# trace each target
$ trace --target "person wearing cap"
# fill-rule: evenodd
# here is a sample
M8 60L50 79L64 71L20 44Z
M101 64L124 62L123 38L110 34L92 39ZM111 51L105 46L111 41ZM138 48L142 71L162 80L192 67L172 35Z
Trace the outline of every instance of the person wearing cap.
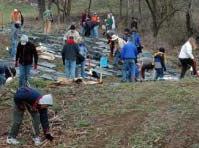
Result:
M91 21L93 25L92 31L91 32L91 36L95 38L98 38L99 36L99 32L98 31L100 23L100 18L97 14L96 11L92 17L91 16Z
M166 71L165 60L165 50L162 46L156 54L155 52L154 58L154 62L155 74L155 78L154 78L155 80L162 79L164 75L164 71Z
M194 57L192 51L197 48L197 40L199 40L199 38L198 36L195 40L193 37L190 37L186 43L182 46L179 56L178 55L181 64L182 66L180 77L181 79L184 78L186 72L191 66L193 70L193 75L199 76L199 75L197 71L195 58Z
M73 38L75 42L75 43L79 43L81 37L79 33L76 29L75 25L71 25L69 29L65 35L64 36L64 41L66 41L70 38L68 37L73 37Z
M123 39L114 34L115 35L112 35L111 39L112 37L112 42L113 40L115 45L114 54L114 60L113 64L116 66L117 66L119 61L121 57L121 51L123 47L126 43Z
M18 67L19 65L19 87L26 86L27 86L27 83L31 68L32 68L33 60L34 58L34 69L37 69L38 56L35 45L29 41L28 36L26 35L22 35L19 44L18 42L16 57L15 66Z
M54 105L53 104L53 98L51 94L43 95L41 95L39 91L35 89L27 87L20 87L16 92L14 96L14 103L13 118L13 122L6 141L8 144L12 144L15 145L20 143L16 138L19 132L20 126L22 122L25 110L27 109L31 116L33 121L33 129L34 127L33 134L33 140L36 146L40 145L41 141L39 135L40 131L39 127L41 123L44 134L46 138L47 139L51 141L53 140L53 138L50 133L49 129L48 114L48 106Z

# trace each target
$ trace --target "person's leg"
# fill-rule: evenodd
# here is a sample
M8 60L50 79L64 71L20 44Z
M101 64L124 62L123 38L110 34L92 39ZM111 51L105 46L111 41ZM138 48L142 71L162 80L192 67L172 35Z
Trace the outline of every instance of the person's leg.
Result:
M48 34L51 33L51 29L52 25L51 21L48 21L48 25L47 32Z
M79 77L79 69L80 65L78 65L80 64L76 65L75 72L75 77Z
M136 74L135 67L136 69L135 65L136 67L134 59L130 59L132 60L129 60L129 64L130 76L130 81L134 82L136 78L135 72Z
M19 65L19 87L25 86L25 67L23 65Z
M69 68L70 64L69 66L69 60L65 60L65 70L66 78L70 79L68 78L70 78Z
M71 78L74 79L75 77L75 73L76 65L76 61L74 60L72 61L71 59L71 69L70 67L71 73Z
M98 33L99 25L96 25L94 28L94 37L97 38L99 37L99 31Z
M6 81L5 76L0 74L0 87L4 85Z
M120 51L116 51L114 58L114 65L118 65L120 58L121 54Z
M19 108L15 105L14 107L13 114L13 118L12 116L13 120L12 122L13 122L10 130L8 136L10 138L16 138L16 137L18 134L20 127L21 124L23 119L24 111L24 110L17 109Z
M122 68L122 81L125 82L127 81L127 76L128 68L128 64L127 60L124 60L124 62Z
M28 84L28 81L30 73L31 67L33 66L29 65L24 66L25 68L25 79L24 77L25 81L25 86L29 85Z
M84 60L81 64L81 77L85 78L85 64L86 60Z
M144 81L145 77L145 65L142 65L141 70L141 77Z
M34 137L38 137L40 132L40 127L39 129L40 123L40 117L38 111L32 111L30 107L27 106L27 108L32 118L33 130Z
M181 65L182 66L181 70L180 79L184 78L186 72L188 68L188 64L186 59L180 59Z

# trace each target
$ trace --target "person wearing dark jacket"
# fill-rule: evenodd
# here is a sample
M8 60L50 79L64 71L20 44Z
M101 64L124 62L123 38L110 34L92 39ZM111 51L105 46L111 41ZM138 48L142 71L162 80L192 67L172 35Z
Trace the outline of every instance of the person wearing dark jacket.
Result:
M136 78L135 73L136 73L135 69L136 67L135 62L137 58L137 49L134 43L129 41L128 40L127 44L124 45L121 52L121 57L123 61L122 76L122 82L126 82L128 80L131 82L136 80Z
M77 57L79 53L79 49L78 44L76 44L73 38L74 37L69 37L69 38L66 42L66 43L63 48L62 52L62 56L63 64L65 65L65 69L66 77L70 79L74 79L75 77L76 61Z
M15 65L17 68L19 64L19 72L20 70L19 79L19 87L26 86L27 86L28 78L30 73L31 67L32 69L33 60L34 58L34 69L37 69L38 56L35 45L28 41L28 36L26 35L22 35L21 40L18 45L17 48L16 61Z
M165 60L165 49L161 47L157 53L155 53L154 58L154 66L156 74L155 75L155 80L163 78L164 74L164 71L166 71Z
M8 78L13 77L16 75L16 71L15 68L4 64L2 61L0 64L0 86L4 85L8 79Z
M34 136L33 140L36 146L40 145L41 143L39 135L39 127L40 123L41 123L45 137L52 142L53 138L50 133L49 129L48 114L48 106L52 105L53 103L53 98L51 94L43 95L42 95L36 90L32 88L26 87L20 87L16 92L14 96L14 107L13 118L13 122L6 141L8 144L12 144L14 145L19 144L19 142L16 138L18 134L25 110L27 109L31 116L32 116L34 132Z

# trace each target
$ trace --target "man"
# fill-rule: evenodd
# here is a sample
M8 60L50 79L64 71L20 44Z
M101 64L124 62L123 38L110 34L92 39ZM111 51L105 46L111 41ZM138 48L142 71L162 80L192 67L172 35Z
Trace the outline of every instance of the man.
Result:
M122 77L122 82L126 82L128 80L131 82L136 80L136 77L135 72L136 74L135 67L136 69L135 61L137 57L137 49L136 47L132 42L128 41L127 44L126 43L122 49L121 54L121 59L123 60Z
M100 19L96 12L95 12L93 16L91 17L91 21L94 27L93 26L92 33L92 37L97 38L99 37L99 32L98 31L100 23Z
M134 17L132 17L131 24L131 29L135 28L138 29L138 19Z
M179 56L178 56L182 66L180 78L182 78L180 79L184 78L186 72L191 66L193 70L193 75L199 76L197 72L196 66L196 62L194 57L192 53L193 49L196 49L197 47L196 41L197 39L198 41L199 37L196 38L196 40L193 37L189 38L187 42L182 46Z
M73 38L75 42L75 43L79 43L79 42L81 38L80 34L79 33L76 29L75 25L71 25L68 31L64 36L64 41L66 41L70 38L68 37L73 37Z
M9 78L14 77L16 75L16 71L14 67L12 67L5 65L2 61L0 64L0 86L3 86Z
M62 50L62 55L63 65L65 65L65 69L66 77L69 79L74 79L75 77L76 61L77 57L79 53L79 49L78 44L76 44L73 37L72 36L68 38Z
M83 37L85 34L86 21L91 18L88 10L87 9L82 13L81 18L81 22L80 23L81 27L80 31L81 30L80 32Z
M138 30L134 27L132 30L131 37L130 38L131 42L133 42L137 48L138 53L141 53L142 52L142 48L143 48L141 45L141 37L137 31Z
M53 138L50 133L49 130L48 113L47 108L53 104L53 98L51 94L45 95L42 96L37 90L30 88L26 87L22 87L17 90L15 95L14 98L14 104L13 121L6 143L16 145L20 143L16 138L19 132L20 126L22 122L25 109L27 109L30 114L31 114L33 122L34 133L34 137L33 140L36 146L40 145L41 141L39 135L39 129L40 121L42 126L44 134L46 138L47 139L51 141L53 140Z
M19 65L19 87L26 86L27 86L28 78L30 73L31 67L32 69L33 60L34 58L34 69L37 69L38 56L35 45L30 42L27 35L22 35L21 40L18 45L17 47L16 60L15 66L18 67L18 63Z
M120 38L116 35L112 35L112 42L113 40L115 45L114 58L114 65L117 66L119 61L121 57L121 51L123 47L126 43L122 38Z
M43 14L44 24L44 34L49 35L47 34L51 33L51 27L53 20L53 15L51 10L50 9L46 9L46 12L45 10Z
M14 59L16 55L16 51L18 40L19 33L22 23L22 18L23 18L20 11L18 9L14 9L14 10L11 14L11 23L12 25L10 37L11 41L11 46L9 50L9 53L12 59L14 60L16 59Z
M130 40L131 36L130 29L126 28L124 30L123 37L122 37L124 41L128 42L126 41Z

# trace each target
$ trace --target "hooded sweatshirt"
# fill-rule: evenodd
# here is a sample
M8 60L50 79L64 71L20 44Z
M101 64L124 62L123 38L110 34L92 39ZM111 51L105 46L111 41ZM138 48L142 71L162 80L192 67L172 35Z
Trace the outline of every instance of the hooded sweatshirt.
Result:
M66 42L66 43L63 48L62 51L62 59L64 64L65 60L71 60L75 61L77 57L79 51L79 47L78 46L73 39L68 39Z

